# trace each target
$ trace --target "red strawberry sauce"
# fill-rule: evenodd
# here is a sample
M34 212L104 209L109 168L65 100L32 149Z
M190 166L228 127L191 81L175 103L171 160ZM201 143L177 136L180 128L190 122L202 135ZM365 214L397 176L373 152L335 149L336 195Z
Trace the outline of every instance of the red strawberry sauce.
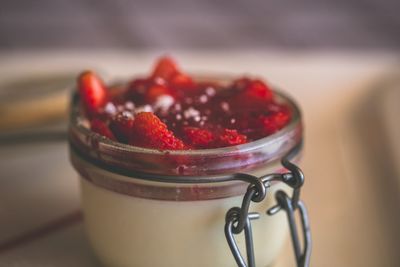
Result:
M132 80L122 88L114 89L108 88L95 73L88 71L81 74L78 79L78 87L82 106L87 117L90 121L92 130L108 138L136 146L165 150L202 149L232 146L242 144L268 136L278 131L288 124L291 119L291 111L287 106L278 102L268 84L260 80L245 77L236 79L224 84L213 81L198 81L181 71L173 60L168 57L162 57L157 63L153 71L148 77Z

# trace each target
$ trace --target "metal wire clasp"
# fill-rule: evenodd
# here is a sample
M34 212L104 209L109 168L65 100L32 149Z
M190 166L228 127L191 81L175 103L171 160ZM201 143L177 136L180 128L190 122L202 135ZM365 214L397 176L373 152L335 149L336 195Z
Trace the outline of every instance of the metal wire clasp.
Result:
M302 146L298 146L291 151L281 160L282 165L289 171L286 173L269 174L260 178L246 174L236 174L235 179L246 181L250 183L244 196L241 207L233 207L226 213L225 224L225 234L228 244L238 266L241 267L255 267L255 260L252 234L251 221L259 218L261 214L254 212L249 213L249 209L251 202L260 202L265 199L268 189L272 182L282 182L293 188L293 193L290 198L284 191L280 190L276 192L275 197L277 201L277 205L268 210L267 214L271 216L282 210L286 212L288 220L296 262L298 267L305 267L309 266L311 251L311 236L308 215L304 204L300 199L300 190L304 182L304 176L301 170L289 160ZM247 260L247 265L237 245L234 235L240 234L244 230ZM295 217L295 212L298 208L303 235L303 251L301 248Z

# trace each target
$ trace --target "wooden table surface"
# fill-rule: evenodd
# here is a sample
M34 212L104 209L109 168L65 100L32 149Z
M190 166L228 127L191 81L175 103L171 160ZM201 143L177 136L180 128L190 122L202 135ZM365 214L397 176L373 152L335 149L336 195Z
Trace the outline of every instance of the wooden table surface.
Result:
M382 108L387 106L381 96L386 96L386 81L399 74L398 54L367 54L285 53L261 53L245 52L233 54L225 53L193 53L176 51L175 56L188 70L227 72L237 74L250 72L261 75L283 88L297 100L302 108L305 122L305 151L302 166L306 176L306 181L302 196L310 212L313 241L312 266L353 266L357 267L400 266L400 217L400 172L392 156L400 151L399 142L394 138L387 138L389 129L387 122L396 124L398 114L390 115ZM98 266L84 235L79 208L79 193L76 175L69 163L66 142L54 141L0 145L0 266L28 267L57 266ZM0 56L0 74L2 82L43 74L50 75L62 72L69 73L92 67L101 70L107 77L122 76L145 71L149 68L156 53L75 52L59 51L51 53L26 53ZM289 245L277 261L276 266L294 266L291 250Z

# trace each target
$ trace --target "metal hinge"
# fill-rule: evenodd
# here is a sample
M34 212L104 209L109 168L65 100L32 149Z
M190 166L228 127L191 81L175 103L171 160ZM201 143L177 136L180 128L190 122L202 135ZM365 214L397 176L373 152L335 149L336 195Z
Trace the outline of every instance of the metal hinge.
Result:
M229 210L226 215L225 230L225 235L228 243L236 262L239 267L255 267L255 262L253 241L252 234L251 221L259 218L261 214L254 212L249 212L250 202L260 202L264 200L270 187L272 182L283 182L292 188L293 192L292 196L288 196L284 191L278 190L275 194L277 205L267 210L267 215L272 216L280 211L286 212L289 225L293 248L296 260L297 267L308 267L310 262L311 248L311 235L307 211L304 204L300 199L300 190L304 182L304 175L300 168L290 161L294 153L295 155L301 147L297 146L281 160L282 165L287 169L287 172L270 174L260 177L253 176L248 174L239 174L235 175L238 180L247 181L249 185L243 199L241 207L234 207ZM241 234L244 229L246 249L247 264L240 251L235 240L234 235ZM295 219L295 213L298 209L303 235L303 247L301 246Z

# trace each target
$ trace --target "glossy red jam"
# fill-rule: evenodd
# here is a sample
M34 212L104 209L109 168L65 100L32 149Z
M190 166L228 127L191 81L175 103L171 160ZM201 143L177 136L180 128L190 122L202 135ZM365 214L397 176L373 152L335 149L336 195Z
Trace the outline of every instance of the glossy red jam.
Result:
M289 123L292 114L289 107L276 101L274 93L266 83L260 80L243 77L235 80L228 84L222 84L212 81L196 81L191 77L179 70L175 62L167 56L158 61L153 71L148 77L133 80L121 88L110 90L103 83L94 73L89 71L82 73L78 79L78 86L82 105L86 115L90 122L92 130L110 139L136 146L165 150L200 149L214 148L238 145L259 139L275 133Z

